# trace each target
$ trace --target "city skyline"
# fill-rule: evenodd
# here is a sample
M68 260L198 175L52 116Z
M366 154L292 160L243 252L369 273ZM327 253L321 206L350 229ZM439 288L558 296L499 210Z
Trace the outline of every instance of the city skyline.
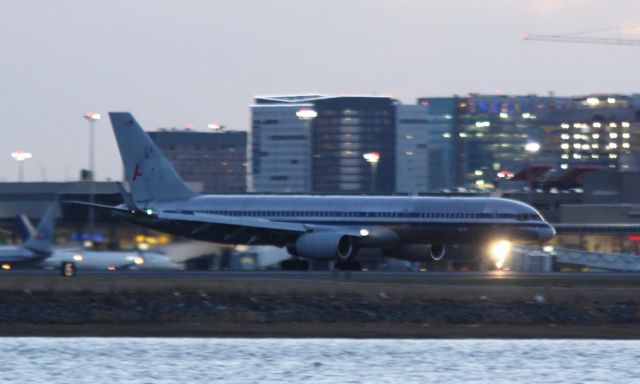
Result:
M0 181L18 180L18 166L9 154L19 149L34 154L24 165L25 181L78 179L79 169L88 167L89 124L82 116L85 112L131 111L149 129L193 124L196 129L205 129L208 122L218 121L233 130L250 130L250 111L248 107L255 95L308 93L389 95L411 105L418 97L460 95L470 92L544 95L553 90L558 96L597 93L633 93L639 91L629 79L635 60L635 47L573 45L522 41L523 33L568 33L620 25L636 25L640 5L631 1L603 1L549 0L510 2L505 0L440 2L430 1L370 1L305 3L289 1L243 2L215 2L193 1L179 4L140 1L133 4L122 1L89 4L75 0L58 2L7 3L0 5L1 38L6 60L0 63L2 139L0 143ZM96 180L120 179L122 174L111 129L106 119L96 123Z

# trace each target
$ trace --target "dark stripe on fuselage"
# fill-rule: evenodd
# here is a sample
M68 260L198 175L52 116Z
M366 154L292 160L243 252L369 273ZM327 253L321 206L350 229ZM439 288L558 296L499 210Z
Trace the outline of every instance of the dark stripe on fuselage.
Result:
M494 214L490 213L450 212L405 212L383 211L357 211L353 212L347 211L340 212L320 211L243 211L235 210L231 211L217 210L165 210L164 213L185 214L191 215L196 214L208 214L221 216L258 218L277 221L285 221L308 222L311 220L315 220L319 217L331 220L350 218L368 219L377 218L404 219L481 219L504 220L515 220L518 222L531 222L529 221L544 223L543 218L536 214L526 213L512 214L514 213L498 213ZM283 218L287 218L287 220L278 220Z

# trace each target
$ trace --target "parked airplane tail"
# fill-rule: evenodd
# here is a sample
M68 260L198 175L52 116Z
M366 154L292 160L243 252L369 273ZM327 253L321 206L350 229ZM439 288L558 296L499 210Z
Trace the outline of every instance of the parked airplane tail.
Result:
M124 166L125 170L125 178L129 185L134 202L139 203L155 200L175 200L191 198L196 195L185 184L179 175L155 144L143 130L130 113L122 112L111 112L109 115Z
M25 214L20 214L17 218L17 232L19 237L22 242L26 242L29 238L35 235L36 230L32 223L29 219Z
M47 209L41 219L36 228L35 233L32 234L24 244L24 247L33 251L43 253L48 253L51 251L51 247L53 243L53 235L57 205L58 204L51 204Z

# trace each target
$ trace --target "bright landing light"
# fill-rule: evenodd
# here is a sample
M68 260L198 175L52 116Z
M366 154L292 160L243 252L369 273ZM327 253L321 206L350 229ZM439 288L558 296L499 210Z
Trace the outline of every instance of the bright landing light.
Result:
M505 263L511 252L511 242L504 240L494 242L489 249L489 253L490 257L494 260L495 264L498 269L502 269Z
M143 258L139 256L127 256L126 260L131 260L136 265L140 265L144 264L145 261L144 258Z

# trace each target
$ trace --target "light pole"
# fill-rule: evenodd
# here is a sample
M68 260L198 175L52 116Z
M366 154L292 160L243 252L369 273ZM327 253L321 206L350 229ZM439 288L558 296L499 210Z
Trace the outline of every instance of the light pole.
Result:
M18 170L19 182L23 182L24 180L24 162L27 160L32 158L32 154L28 152L18 151L16 151L11 153L11 157L18 162Z
M207 126L210 130L215 131L221 131L225 129L226 127L223 125L217 122L211 122L213 123L208 123Z
M528 142L524 148L528 155L527 158L528 162L527 167L527 185L529 189L528 198L528 204L532 204L533 183L532 174L532 168L531 170L533 158L540 149L540 144L536 142Z
M380 159L380 152L369 152L363 154L363 158L370 164L371 174L371 193L375 192L377 188L377 166Z
M94 204L95 184L94 186L95 178L95 155L94 151L95 143L95 122L101 119L100 113L88 112L82 116L89 121L89 180L89 202ZM88 242L87 245L92 245L93 243L94 221L94 212L92 207L89 207L88 212L88 230L90 238L90 244Z

